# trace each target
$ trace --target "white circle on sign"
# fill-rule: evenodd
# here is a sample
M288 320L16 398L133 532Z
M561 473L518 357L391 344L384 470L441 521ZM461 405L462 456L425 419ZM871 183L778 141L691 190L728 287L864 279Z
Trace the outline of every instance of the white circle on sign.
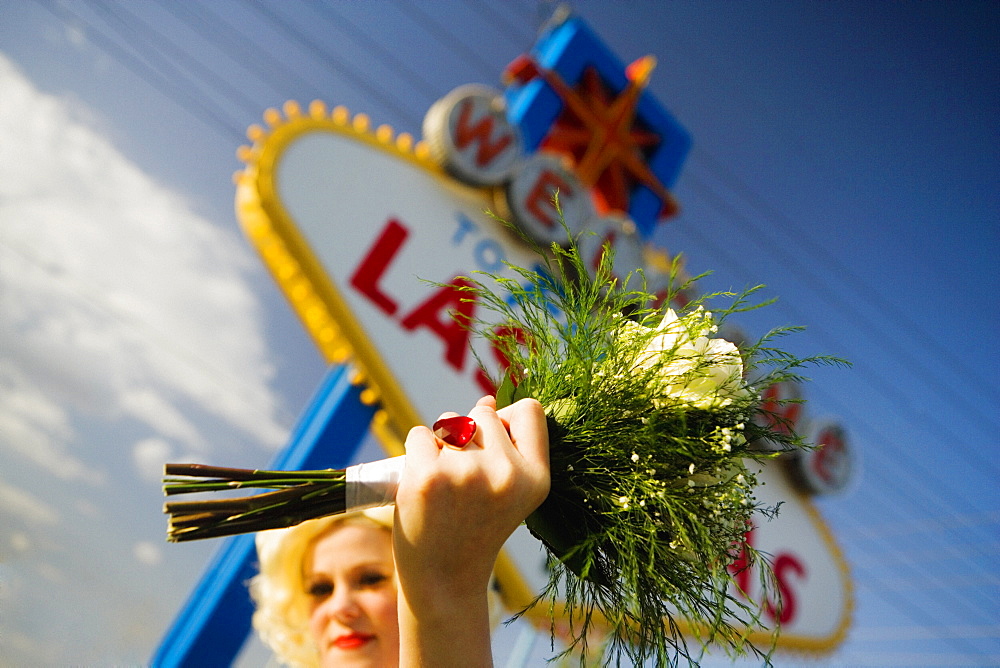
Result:
M643 244L632 221L626 217L615 214L591 218L579 239L581 258L592 278L596 277L596 272L609 248L613 253L612 275L621 283L625 281L629 274L635 272L644 266ZM640 284L636 283L632 286L638 288ZM632 280L640 280L636 276Z
M763 390L760 407L753 417L754 422L764 427L768 427L779 434L790 435L798 433L798 426L804 423L804 404L801 383L791 380L785 380L773 383ZM779 442L761 438L751 444L751 449L768 452L778 452L788 448Z
M508 180L522 158L523 142L519 127L509 122L506 115L504 99L497 90L481 85L470 84L458 87L433 104L426 113L423 124L423 132L433 159L459 180L475 186L497 186Z
M537 152L522 163L506 189L506 202L514 221L529 237L542 244L558 243L565 246L569 240L566 231L560 223L559 214L553 200L557 194L559 207L571 235L575 236L593 215L590 190L580 181L565 157L553 153Z
M812 423L806 436L806 442L815 445L813 449L799 451L792 461L793 475L797 482L810 493L819 495L836 493L844 490L852 480L856 464L854 454L845 431L841 425L828 419Z

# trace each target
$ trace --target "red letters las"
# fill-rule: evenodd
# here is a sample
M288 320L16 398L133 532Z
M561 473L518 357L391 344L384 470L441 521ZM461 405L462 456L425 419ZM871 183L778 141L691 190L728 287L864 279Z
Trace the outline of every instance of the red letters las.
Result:
M370 249L350 279L350 284L388 315L394 315L398 307L396 302L382 291L378 285L381 278L409 235L409 230L396 219L390 219L377 240Z
M774 621L784 625L792 622L797 611L798 593L793 585L793 577L800 579L806 577L806 568L798 557L792 554L786 552L777 554L771 566L778 592L762 592L769 597L763 601L762 608L763 612ZM754 528L745 534L745 543L738 558L728 567L737 588L737 595L748 600L754 599L755 593L751 591L753 583L753 565L750 561L748 548L752 548L754 540Z
M474 294L460 289L469 285L464 279L457 278L440 288L403 318L400 323L403 328L409 331L425 327L441 339L445 347L445 361L460 372L463 368L470 341L470 333L466 325L471 322L475 311ZM390 219L350 278L350 284L386 314L392 316L398 309L398 302L380 288L380 281L404 245L410 231L396 219Z
M426 327L441 338L446 348L445 360L458 371L462 370L470 342L470 331L468 327L474 315L476 305L471 292L461 289L472 285L466 280L459 277L439 289L403 319L401 323L406 330L413 330L419 327Z

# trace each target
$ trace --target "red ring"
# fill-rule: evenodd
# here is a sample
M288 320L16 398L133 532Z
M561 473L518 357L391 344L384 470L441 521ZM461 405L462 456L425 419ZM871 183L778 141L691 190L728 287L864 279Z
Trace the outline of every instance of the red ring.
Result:
M440 419L433 424L432 429L434 435L448 445L460 449L464 448L473 438L477 430L477 424L472 418L465 416L453 416Z

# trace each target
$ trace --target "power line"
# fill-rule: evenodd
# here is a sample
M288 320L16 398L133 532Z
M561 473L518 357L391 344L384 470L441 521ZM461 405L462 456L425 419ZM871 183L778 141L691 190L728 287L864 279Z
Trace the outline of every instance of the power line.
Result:
M87 37L98 47L168 98L173 100L192 115L230 139L237 137L239 141L243 141L243 133L236 130L233 123L221 115L197 95L192 95L188 90L160 74L156 69L150 66L102 33L91 23L62 3L48 3L41 0L35 0L38 4L53 14L66 25L78 24L87 29Z
M227 136L236 136L242 139L242 133L238 133L209 103L201 103L197 98L186 93L184 88L160 73L137 57L129 53L115 42L97 30L94 25L75 13L58 4L39 3L66 25L71 25L74 20L88 29L87 36L100 48L167 97L173 100L188 112L206 122L208 126ZM194 369L209 370L214 366L192 351L179 348L172 343L146 331L145 338L155 342L162 349L171 351L175 357L188 360ZM101 291L81 285L76 291L93 305L99 307L116 320L133 328L144 329L139 323L134 323L124 318L104 303ZM23 249L16 249L7 244L8 249L50 274L52 268ZM286 424L291 424L293 417L282 409L280 419ZM212 377L216 379L227 377L226 373L216 369Z
M391 66L393 63L393 59L385 59L385 53L383 52L376 52L376 56L377 58L381 58L388 61ZM356 29L357 26L356 25L352 27ZM362 41L359 38L358 42ZM363 40L366 41L366 42L371 40Z
M891 590L872 591L866 582L862 581L859 586L865 589L869 589L872 593L898 611L902 615L914 621L919 625L934 628L940 628L949 626L940 622L936 616L921 606L914 606L911 601L898 592ZM973 644L969 642L969 638L961 637L946 637L939 639L961 652L966 653L970 656L979 657L984 656L984 652Z
M529 47L536 36L530 29L526 35L523 31L524 22L514 23L508 20L506 15L497 10L497 3L488 0L468 3L471 8L487 18L488 22L498 27L500 32L504 33L509 41L513 44L525 43Z
M138 44L143 44L143 51L149 54L151 45L159 68L169 78L187 81L194 87L200 89L202 95L217 94L234 102L247 113L253 113L256 109L256 104L247 97L238 89L230 84L228 78L218 75L211 69L166 38L164 34L139 18L123 6L119 4L114 11L107 5L106 0L84 0L101 14L108 25L116 24L118 28L112 27L134 50ZM191 76L184 75L181 69L186 69Z
M385 58L385 52L380 50L376 50L376 58L379 58L387 62L392 66L396 60L392 58ZM357 27L356 25L351 25L355 30ZM429 85L426 81L423 85ZM363 40L367 42L371 40L369 40Z
M392 96L385 93L379 88L327 53L322 45L259 1L246 4L265 17L295 42L300 44L333 71L347 79L356 87L365 91L368 95L401 118L405 119L415 127L419 127L422 117L414 114L411 110L397 102Z
M437 88L416 68L412 67L402 59L396 56L392 50L384 47L375 39L366 33L354 22L341 12L334 9L335 3L327 1L319 3L310 3L314 9L351 38L358 45L366 49L390 68L403 74L418 88L432 99L437 95Z
M165 10L173 15L193 30L228 54L233 62L251 72L253 76L260 77L277 95L287 95L286 90L290 84L302 90L312 90L312 100L320 97L319 89L311 82L301 76L295 68L285 66L281 60L266 57L260 49L253 46L252 38L241 33L218 16L199 4L188 2L177 2L173 0L156 0ZM256 118L260 112L258 108L253 114Z
M858 536L867 538L873 535L894 536L912 535L932 531L946 531L958 528L968 528L974 526L1000 524L1000 510L984 510L984 511L962 514L949 514L945 516L933 518L922 517L909 523L890 522L882 525L866 527L864 533Z
M942 388L950 383L935 369L929 366L924 358L908 352L905 347L897 345L892 334L885 332L882 325L862 315L852 303L842 297L839 291L830 289L827 283L795 255L785 250L777 240L773 239L767 245L768 249L779 257L783 265L793 270L799 282L806 284L861 324L865 333L876 333L884 340L894 342L893 353L897 356L940 396L961 406L964 410L988 424L996 420L984 414L980 408L970 400L967 383L961 390L948 391ZM727 223L739 225L755 237L759 237L762 228L752 222L749 216L730 204L695 174L689 172L685 177L688 182L694 185L704 198L712 202L716 210L723 214ZM895 383L879 378L880 390L902 400L907 400ZM1000 469L994 463L980 458L980 464L1000 475ZM938 387L930 386L928 380L937 383Z
M495 72L495 76L500 74L494 63L484 59L477 50L467 45L456 36L452 34L416 4L406 0L398 0L395 6L409 16L413 22L422 27L426 32L434 37L440 45L451 50L468 62L474 63L482 72Z
M939 511L949 509L952 505L942 492L948 490L953 492L958 499L964 495L951 484L926 467L919 459L907 457L908 468L888 466L887 470L897 469L894 474L883 478L880 483L883 488L896 489L900 499L907 500L900 503L883 504L887 512L902 512L913 505L908 502L913 489L922 489L924 507L934 507ZM866 417L854 415L850 418L857 424L875 433L880 433L880 428L870 423ZM738 268L742 263L729 252L716 248L718 252L724 255L727 263ZM850 416L854 412L834 398L830 399ZM884 458L881 449L876 448L868 455L879 459ZM700 236L701 243L714 247L713 243ZM913 487L907 488L900 487L906 478ZM919 479L907 469L916 468L919 474ZM884 435L885 442L894 443L889 435ZM794 307L778 304L787 310L795 311ZM694 236L699 237L699 233L695 232Z
M836 290L831 290L825 280L818 276L794 255L784 251L782 244L771 236L770 248L775 249L785 265L791 267L808 283L862 323L870 332L879 332L881 328L858 311L855 305L844 300ZM462 43L457 37L450 35L427 15L408 3L400 5L412 18L435 36L449 44L458 44L453 49L462 54L468 55L475 52ZM942 386L950 383L920 357L912 355L899 346L893 346L894 353L902 356L911 369L918 371L924 380L933 380ZM965 410L987 424L995 420L984 414L981 408L970 401L965 384L954 391L939 392L940 396L960 403ZM985 458L975 449L966 448L975 463L1000 476L1000 467ZM761 228L753 224L749 218L730 208L728 221L736 220L758 237ZM905 403L909 401L894 384L879 378L881 389L896 396ZM768 207L763 199L744 185L741 193L759 207ZM958 443L963 443L949 428L935 418L929 418L942 432ZM842 272L856 282L860 283L856 276L834 260L834 266L839 279ZM476 62L483 71L491 71L492 65L475 57ZM777 218L782 215L771 206L766 213L774 213ZM735 179L737 177L724 174L719 180ZM888 304L891 310L901 314L900 309L894 305ZM689 171L684 177L690 182L693 178ZM882 333L885 338L894 340L892 336ZM821 249L825 257L830 254ZM707 152L695 147L707 156ZM924 334L924 340L932 340ZM717 203L723 200L716 196ZM702 184L703 189L707 191L707 186ZM795 229L790 223L788 229ZM923 331L918 327L915 331Z
M736 194L752 208L760 212L763 219L777 223L776 227L782 229L784 235L794 237L810 257L819 258L822 265L829 267L839 280L849 283L856 294L864 295L865 300L901 324L893 333L905 333L917 344L934 350L932 359L939 359L960 370L964 377L984 387L991 387L995 393L1000 391L997 381L983 376L980 369L970 366L950 348L941 344L936 338L929 334L921 323L915 320L895 303L884 298L868 286L847 266L823 246L812 241L808 236L794 233L796 227L788 216L747 185L730 169L703 147L696 144L693 153L701 159L720 182L726 183L730 191ZM794 263L801 274L815 278L808 266L800 262L795 254L788 252L767 227L753 226L754 231L767 236L775 250L786 264Z
M898 543L893 541L889 538L879 535L869 535L862 541L854 541L858 546L862 546L865 551L870 550L873 544L878 544L892 548L884 552L896 555L891 561L895 570L901 564L905 564L910 571L922 579L932 579L936 577L936 570L923 568L924 564L915 562L910 550L904 548L900 549ZM955 561L967 564L969 568L976 571L985 578L991 577L995 571L991 564L983 563L988 561L988 555L984 555L983 561L973 560L971 552L957 557ZM849 531L853 529L855 534L859 533L863 527L852 512L836 513L836 525L846 527ZM950 541L938 535L933 535L932 539L945 553L949 553ZM889 491L895 491L902 499L906 500L905 491L897 485L892 485ZM900 503L884 503L885 507L903 505ZM926 540L921 544L928 545L931 540ZM895 508L895 512L899 513L899 509Z
M914 627L870 627L856 631L852 634L854 640L860 641L877 642L887 640L920 640L930 638L956 637L994 639L1000 638L1000 624L982 624L978 625L954 625L935 627L920 626Z
M729 205L706 183L693 174L688 173L686 179L693 189L699 193L705 201L722 214L727 221L747 227L749 223L744 214ZM921 417L924 423L934 428L963 450L966 457L978 467L1000 477L1000 468L996 463L985 458L978 450L964 443L950 428L932 415ZM874 379L880 392L895 398L900 405L905 405L909 400L893 382L865 369L857 369L858 373L862 373ZM693 236L698 236L705 245L716 249L728 256L727 266L742 267L741 263L732 255L721 250L718 245L701 236L694 225L686 231ZM833 294L823 284L816 284L815 277L810 273L805 273L810 283L850 311L854 309ZM923 362L902 351L898 346L894 346L893 351L904 356L918 369L927 367ZM979 409L964 399L965 393L959 393L960 396L951 398L967 406L970 411L978 413ZM832 348L836 343L829 340L823 332L819 331L811 334ZM796 317L802 318L803 314L785 302L779 302L779 307L795 312ZM928 369L927 373L932 376L938 375ZM989 419L983 416L984 421L989 422ZM871 323L866 324L871 330ZM744 267L743 272L748 273Z
M433 31L432 29L432 32L436 32L438 36L441 36L441 32L439 31ZM419 22L422 20L418 16L417 21ZM960 600L959 602L960 606L962 603ZM905 597L904 598L905 600Z
M885 592L873 591L872 595L879 596L885 600L885 596L896 596L897 600L889 603L891 605L905 614L908 610L912 609L914 603L912 599L907 598L905 595L901 595L898 591L893 591L887 594ZM908 492L912 493L912 489L905 487L904 483L893 480L889 486L891 491L895 493L896 498L903 500L907 499ZM370 43L374 41L369 35L358 29L356 24L352 24L352 28L355 32L353 33L357 41ZM853 526L848 526L847 528L855 533L855 535L864 535L866 531L870 530L871 525L864 526L859 522L855 522ZM381 90L376 88L383 97L383 99L387 97L392 100L397 111L405 109L405 105L397 99L399 97L393 97ZM937 501L942 500L943 496L939 493L943 490L937 490L937 497L933 493L928 495L926 501L930 507L934 507ZM378 54L379 49L372 49L368 46L368 52L384 62L389 62L391 67L396 67L391 61L386 59L384 54L380 57ZM271 80L280 83L275 81L281 75L276 76L276 70L272 70L268 72L266 68L262 68L261 72L266 74ZM880 461L886 462L885 470L890 470L894 467L891 466L891 460L885 458L879 449L878 454ZM896 504L886 504L896 506L895 511L896 509L901 515L906 513L907 504L903 503ZM929 479L924 480L925 486L936 487L935 482L940 482L939 478L933 476ZM867 420L860 420L859 424L876 433L882 430L869 424L865 424ZM924 519L910 513L910 517L915 518L911 521L903 522L899 525L904 525L918 523ZM429 34L434 34L435 31L434 27L429 29L427 24L421 23L420 24ZM925 465L922 470L918 466L918 473L922 478L926 473L930 473ZM335 57L323 50L325 55L324 58L325 63L327 58L338 62ZM187 8L189 11L191 6L185 3L181 3L174 9ZM890 435L882 434L882 436L887 442L891 443L895 446ZM944 498L944 508L950 507L954 507L947 498ZM945 628L945 625L938 623L930 626L929 628ZM746 201L746 197L734 188L734 193ZM493 65L489 65L483 69L492 72L494 71ZM431 25L436 26L437 34L440 35L442 31L440 27L435 24ZM345 63L340 63L340 68L349 69L349 66ZM235 45L231 43L227 48L233 53ZM907 458L907 464L908 466L914 463L912 458ZM956 493L953 498L961 499L964 495ZM965 645L961 645L961 651L965 652L969 649ZM457 38L453 36L448 36L448 40L457 40ZM353 77L361 77L363 80L363 75L359 75L355 73ZM244 57L243 62L252 62ZM427 85L427 81L418 85L424 86ZM935 539L940 537L936 534L932 534ZM977 652L975 656L982 656L982 653ZM259 8L255 4L252 8L259 10ZM167 94L172 97L177 101L178 97ZM929 425L936 428L942 425ZM938 531L942 531L945 529L940 527L939 526ZM351 76L345 75L349 79L354 80ZM894 543L888 543L890 546L895 547ZM417 10L417 16L421 16L419 10ZM824 285L824 289L827 289L821 280L820 285ZM452 48L446 43L442 46L448 46L448 48ZM768 216L772 219L778 219L773 216ZM910 480L913 481L913 476L910 474ZM882 538L883 542L887 541L887 538ZM360 88L365 89L365 86L357 86ZM181 105L187 108L186 104L181 103ZM290 34L286 29L285 32L286 35ZM242 133L239 133L241 140L242 142ZM312 49L317 46L314 42ZM211 109L212 105L208 104L207 106ZM721 177L718 181L725 181ZM765 215L768 215L767 211L763 211ZM417 18L417 22L419 23L421 19ZM286 73L294 70L288 69ZM428 89L433 93L433 89L429 88ZM748 222L751 227L753 227L753 224ZM952 433L951 436L958 440ZM218 107L214 108L218 113ZM378 96L372 95L377 99L378 99ZM447 31L443 33L447 36ZM756 194L751 192L751 196ZM371 94L370 89L367 93ZM268 62L266 58L263 61ZM711 165L709 165L709 169L711 170ZM943 491L951 491L946 489ZM161 87L161 92L164 92ZM882 380L883 384L886 381ZM411 12L411 18L413 15ZM467 49L469 47L463 47Z

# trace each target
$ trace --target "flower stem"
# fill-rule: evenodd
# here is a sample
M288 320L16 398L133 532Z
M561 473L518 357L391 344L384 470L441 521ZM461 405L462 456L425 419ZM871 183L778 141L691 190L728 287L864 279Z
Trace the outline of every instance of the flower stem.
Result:
M166 464L164 474L176 477L164 478L164 494L169 495L249 488L270 488L276 490L238 498L166 502L163 511L169 515L168 540L175 542L217 537L290 526L312 518L346 512L346 483L344 470L300 471L269 471L220 467L197 464ZM188 481L183 477L202 478Z

